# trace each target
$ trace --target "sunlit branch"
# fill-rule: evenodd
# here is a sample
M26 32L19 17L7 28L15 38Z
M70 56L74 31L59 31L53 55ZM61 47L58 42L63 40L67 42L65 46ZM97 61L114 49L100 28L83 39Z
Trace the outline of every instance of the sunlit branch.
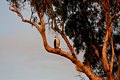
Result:
M103 44L102 53L102 60L105 71L105 72L109 71L109 66L106 53L107 51L108 40L109 36L108 35L108 30L105 37L105 40Z
M111 73L113 69L114 60L114 56L115 52L114 54L114 49L113 40L111 36L111 43L110 41L111 45L112 55L111 56L110 67Z
M101 5L105 14L106 24L106 32L105 39L103 44L102 53L102 61L104 69L107 75L108 79L113 80L114 79L112 73L112 69L110 68L113 68L113 64L114 60L113 61L114 55L114 51L113 44L110 42L111 44L111 46L113 50L112 49L111 63L110 64L108 63L107 54L107 49L109 41L112 41L111 39L112 37L112 29L111 24L112 18L110 16L110 0L99 0L101 1Z
M48 4L46 5L49 5L49 8L46 9L49 11L51 19L53 20L54 26L53 30L56 31L61 34L62 37L65 41L67 45L73 56L73 57L77 58L75 54L75 52L69 41L61 29L60 30L56 22L55 16L54 13L55 15L52 5Z
M64 51L60 49L56 49L49 46L47 42L45 31L41 31L43 32L40 32L42 36L43 42L45 48L48 52L52 53L63 56L64 57L65 57L70 60L78 67L80 67L78 68L82 70L81 71L85 72L91 79L95 79L93 78L98 77L94 75L91 71L92 70L87 69L89 68L85 66L82 62L75 58L71 55ZM44 20L42 16L40 20L41 20L41 26L44 27L45 25L44 24ZM103 78L99 78L100 80Z
M100 58L98 49L96 49L98 48L93 45L90 45L94 48L95 52L95 53L98 57L99 58Z

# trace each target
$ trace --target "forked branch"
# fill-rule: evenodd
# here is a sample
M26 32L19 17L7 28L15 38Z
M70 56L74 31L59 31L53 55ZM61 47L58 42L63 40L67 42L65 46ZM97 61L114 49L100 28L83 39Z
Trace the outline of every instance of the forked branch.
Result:
M59 29L58 24L57 26L55 15L54 16L55 12L53 11L53 7L49 4L46 5L49 5L49 8L47 8L51 17L51 19L52 19L55 26L53 29L57 31L57 32L61 34L62 37L65 41L68 47L71 52L73 57L76 58L77 58L74 50L72 46L67 38L61 29Z
M72 55L71 55L68 53L60 49L56 49L49 46L47 42L45 30L45 26L44 19L43 17L44 17L44 10L42 13L43 16L40 17L38 18L40 18L41 26L38 26L38 25L34 23L29 20L24 19L23 15L19 12L15 6L12 7L14 8L10 8L11 11L16 12L23 22L25 22L33 25L33 27L34 25L36 29L37 27L37 29L40 33L42 37L44 46L47 51L51 53L59 55L65 57L75 64L75 65L81 69L83 73L84 72L90 79L94 80L94 79L98 80L102 80L102 78L97 76L90 70L79 60ZM67 43L67 39L68 40L65 35L62 34L60 30L60 33L63 37L65 39L66 43L70 45L70 43ZM72 46L68 47L70 48L71 47L72 49Z
M111 57L110 66L110 70L112 73L114 61L114 54L115 56L114 49L113 40L111 36L111 43L110 41L112 53Z

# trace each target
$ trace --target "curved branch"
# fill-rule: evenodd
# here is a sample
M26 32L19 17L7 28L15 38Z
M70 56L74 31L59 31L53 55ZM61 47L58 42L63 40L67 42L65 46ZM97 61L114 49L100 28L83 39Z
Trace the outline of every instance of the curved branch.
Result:
M96 79L97 80L102 80L102 78L97 76L94 74L93 73L91 70L80 61L72 56L66 52L62 50L58 49L52 48L48 45L46 38L45 31L44 31L42 32L41 33L41 34L43 41L44 46L47 51L54 54L60 55L64 57L65 57L71 61L78 67L79 67L79 70L80 68L82 72L83 72L92 80Z
M60 33L62 37L65 41L69 49L72 54L73 57L77 58L74 50L69 41L61 29L60 30L56 22L55 15L53 14L55 14L53 10L53 8L50 4L49 6L51 7L47 10L50 12L50 15L52 19L55 26L55 30L59 33ZM54 28L53 27L53 29L54 29Z
M105 38L105 39L102 50L102 60L105 71L106 72L110 71L109 70L109 66L106 53L107 51L108 40L109 36L108 37L109 33L108 35L109 32L107 31Z
M111 43L110 41L111 45L112 53L111 57L110 66L110 70L112 73L114 61L114 54L115 56L114 51L113 40L111 36Z
M98 58L100 58L99 53L99 52L96 46L92 45L91 45L94 49L95 50L95 54L96 54Z
M42 37L44 46L47 51L54 54L60 55L64 57L65 57L71 61L78 67L83 71L81 72L83 72L92 80L96 79L97 80L102 80L102 78L97 76L95 74L94 75L92 71L87 68L87 66L86 66L80 61L76 58L66 52L62 50L53 48L48 45L45 32L45 25L43 17L44 16L44 11L43 10L41 14L43 15L43 16L40 17L41 25L41 27L40 27L36 24L32 22L29 20L24 19L22 15L17 9L15 6L14 9L10 9L11 11L16 12L23 22L25 22L33 25L33 27L34 25L36 29L37 27L37 29L40 33ZM66 38L65 39L66 36L62 34L62 35L65 40L69 40ZM67 44L69 44L68 42Z
M102 80L102 78L97 76L94 74L93 73L91 70L80 61L76 58L64 51L60 49L56 49L49 46L47 42L45 31L44 29L41 33L40 31L40 33L42 37L44 46L46 50L47 51L51 53L59 55L65 57L71 61L78 67L80 68L82 72L83 72L92 80L96 79L97 80ZM41 26L44 27L45 25L44 24L44 20L42 16L40 20L41 20Z

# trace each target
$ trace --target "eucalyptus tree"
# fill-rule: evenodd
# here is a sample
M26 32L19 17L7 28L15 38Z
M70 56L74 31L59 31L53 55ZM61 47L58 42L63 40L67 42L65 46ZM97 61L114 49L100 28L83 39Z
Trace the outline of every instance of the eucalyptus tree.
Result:
M7 0L9 3L9 9L14 12L20 17L23 22L31 24L34 27L39 31L42 37L44 46L46 50L48 52L62 56L70 60L75 66L77 71L85 73L91 80L101 80L105 79L114 80L120 80L120 28L120 0ZM63 49L53 47L48 44L46 36L46 26L48 26L52 31L57 32L60 36L61 34L62 38L69 49L70 53L69 53ZM28 6L31 12L30 15L31 15L29 19L25 19L21 11L24 10L24 9L26 5L30 5ZM83 50L84 52L84 61L82 61L78 58L82 53L79 51ZM45 21L45 17L43 16L47 16L47 24ZM70 39L73 43L73 46L70 42ZM28 3L30 4L25 4Z

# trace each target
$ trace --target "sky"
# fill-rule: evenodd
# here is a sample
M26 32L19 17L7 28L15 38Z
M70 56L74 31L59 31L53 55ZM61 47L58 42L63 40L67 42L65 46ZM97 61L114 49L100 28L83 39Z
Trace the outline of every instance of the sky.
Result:
M5 1L7 0L0 0L0 80L80 80L80 78L76 75L79 75L77 71L75 70L75 66L68 60L60 56L48 53L49 52L46 52L43 46L42 40L40 35L38 31L30 25L26 23L23 23L17 15L9 10L8 5L9 4ZM52 36L51 35L53 34L49 33L48 38ZM51 44L49 45L52 45L52 43L50 40ZM48 39L51 40L53 39ZM86 80L88 80L87 78ZM84 78L84 75L83 76Z

